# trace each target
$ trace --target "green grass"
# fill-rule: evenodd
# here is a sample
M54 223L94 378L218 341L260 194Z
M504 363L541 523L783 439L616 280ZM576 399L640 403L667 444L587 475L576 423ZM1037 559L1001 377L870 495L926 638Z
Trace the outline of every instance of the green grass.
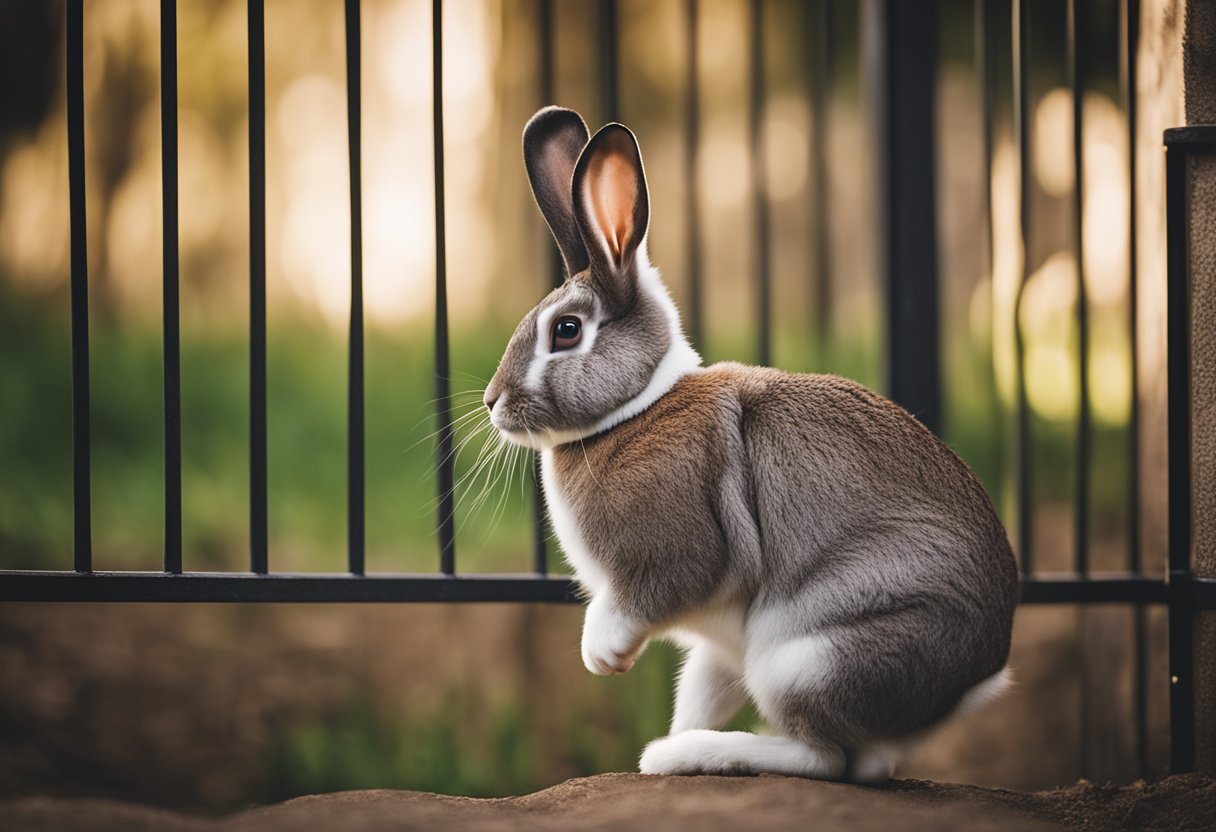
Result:
M270 326L268 356L268 478L271 563L275 569L341 570L346 546L346 346L343 338L319 325ZM0 565L9 568L66 568L71 560L72 500L70 344L65 322L35 302L7 297L0 304L0 388L4 396L0 427ZM163 487L161 338L157 328L109 326L95 321L90 334L93 546L96 567L158 569L162 550ZM434 570L438 558L433 532L436 513L433 353L429 332L396 336L372 330L366 340L366 511L369 568L388 570ZM219 330L182 338L182 427L183 543L187 569L240 569L246 561L248 527L248 346L242 332ZM463 568L527 568L530 533L530 475L520 454L515 477L489 492L479 511L468 510L477 494L462 494L458 517ZM466 333L454 351L463 362L452 378L459 413L475 406L481 379L491 375L507 331ZM458 477L469 470L480 447L475 440L457 458Z
M501 702L488 715L472 721L469 717L471 707L456 690L435 711L423 714L404 712L394 718L376 712L365 696L356 694L341 712L328 720L283 726L271 743L267 769L267 803L302 795L351 789L396 788L475 796L494 796L523 793L538 787L538 760L519 703Z
M464 688L452 689L436 707L423 711L404 702L395 714L374 707L365 692L352 692L346 707L329 718L281 725L272 740L267 763L266 801L277 801L300 795L358 788L398 788L483 797L523 794L551 785L561 777L634 770L641 750L649 740L665 734L670 720L673 681L678 663L677 650L665 644L653 644L628 676L584 678L576 691L535 691L537 696L558 696L572 704L558 729L544 732L543 719L517 699L473 700ZM759 719L749 706L727 726L732 730L752 729Z

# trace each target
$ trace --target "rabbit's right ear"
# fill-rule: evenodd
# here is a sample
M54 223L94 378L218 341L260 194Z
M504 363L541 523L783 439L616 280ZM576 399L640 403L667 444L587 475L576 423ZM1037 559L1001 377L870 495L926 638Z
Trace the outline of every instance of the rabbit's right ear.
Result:
M588 268L589 260L573 211L572 180L576 163L589 138L588 130L581 116L572 110L551 106L538 111L525 126L523 136L524 160L534 197L553 234L563 257L567 278Z

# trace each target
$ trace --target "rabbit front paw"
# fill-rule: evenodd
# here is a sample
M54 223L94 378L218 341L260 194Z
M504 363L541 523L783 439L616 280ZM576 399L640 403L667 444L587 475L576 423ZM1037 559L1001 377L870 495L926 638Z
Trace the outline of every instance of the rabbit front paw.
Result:
M593 599L586 612L582 637L582 655L585 666L592 673L599 675L622 674L630 670L645 647L646 639L642 628L635 622L615 609L605 594Z

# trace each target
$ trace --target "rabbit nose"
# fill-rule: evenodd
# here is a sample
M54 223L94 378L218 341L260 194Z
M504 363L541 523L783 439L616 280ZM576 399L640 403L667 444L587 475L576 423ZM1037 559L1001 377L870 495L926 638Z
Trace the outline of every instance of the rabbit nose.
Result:
M483 402L489 411L492 415L495 406L502 398L504 387L496 374L487 386L483 396Z

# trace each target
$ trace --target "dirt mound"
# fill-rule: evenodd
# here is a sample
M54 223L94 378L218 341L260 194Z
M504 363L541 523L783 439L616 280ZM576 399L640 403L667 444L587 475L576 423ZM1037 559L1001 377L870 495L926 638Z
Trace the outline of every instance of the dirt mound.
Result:
M362 832L447 829L486 832L569 830L804 830L811 827L852 832L915 830L1087 830L1154 830L1182 832L1216 829L1216 779L1200 775L1175 776L1158 783L1118 787L1079 783L1069 788L1031 794L912 780L896 781L881 787L865 787L765 775L757 778L655 777L633 774L609 774L573 780L527 796L495 799L473 799L405 791L358 791L309 796L212 820L111 801L32 798L0 802L0 827L12 832L81 829L115 832L156 829L168 832L234 832L299 829Z

